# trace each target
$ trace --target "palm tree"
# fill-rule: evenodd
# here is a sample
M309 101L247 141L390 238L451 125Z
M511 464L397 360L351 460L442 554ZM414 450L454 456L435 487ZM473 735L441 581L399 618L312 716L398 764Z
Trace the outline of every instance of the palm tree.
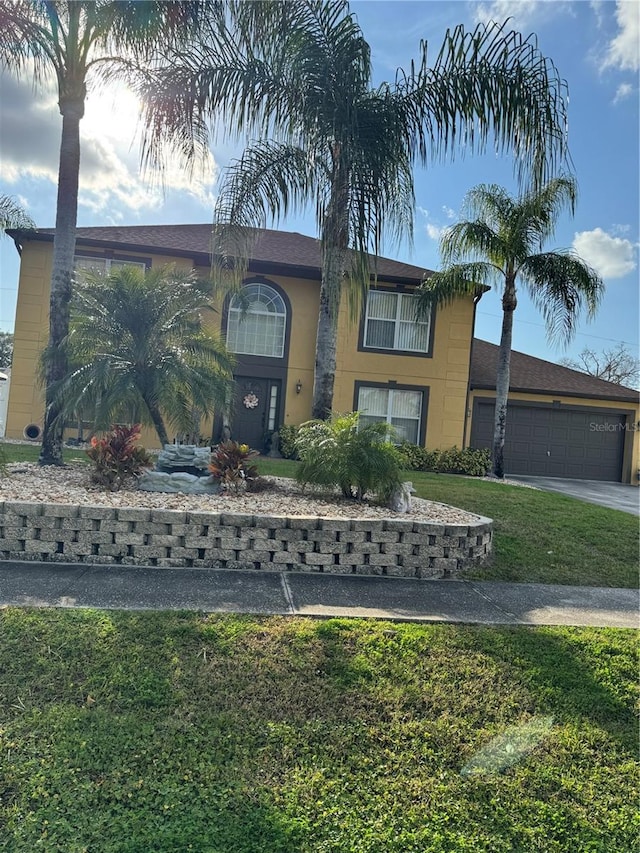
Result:
M247 260L252 230L313 202L323 256L312 416L323 419L331 409L336 358L337 315L343 289L350 280L367 289L384 232L395 238L411 235L414 207L412 164L451 155L460 144L467 150L485 151L490 141L499 151L514 151L519 178L528 175L539 185L566 156L565 86L552 63L540 54L534 41L497 25L481 26L469 34L460 27L448 33L433 65L428 64L426 42L421 45L421 61L406 73L399 71L395 83L372 87L369 46L344 0L292 0L286 3L228 3L228 20L234 34L232 51L220 42L219 29L193 53L173 55L170 66L156 73L145 91L149 137L146 153L153 158L159 143L169 139L179 153L189 158L209 139L208 123L223 116L234 133L256 133L262 141L251 143L239 161L228 170L216 210L216 222L224 226L218 255L238 268L238 256Z
M462 295L479 295L481 286L493 284L501 290L503 314L496 382L496 399L492 455L493 475L501 479L504 475L503 453L506 428L513 318L517 303L517 282L521 283L543 315L549 339L570 341L582 307L586 306L589 316L594 315L603 291L603 282L597 273L571 250L542 251L543 245L554 233L560 213L566 208L574 211L577 188L574 178L561 176L552 180L539 190L532 190L515 199L498 185L481 185L469 191L463 207L472 219L458 223L443 233L440 249L444 270L433 274L418 291L419 311L428 312L433 304L448 303Z
M10 229L29 230L35 228L35 224L20 204L12 197L4 194L0 194L0 233Z
M104 429L117 420L134 420L153 426L162 445L168 443L167 420L179 431L191 431L195 410L208 417L216 410L225 411L231 396L233 361L220 338L205 329L202 316L211 310L211 283L197 280L194 273L176 272L170 267L158 267L145 272L134 266L123 266L107 277L91 274L76 284L72 298L70 331L64 342L65 354L72 369L53 389L60 421L80 411L94 413L94 428Z
M51 389L65 374L64 349L60 346L68 331L77 213L80 152L79 129L89 85L115 66L126 67L125 57L145 60L158 48L188 40L197 30L205 3L176 0L165 2L118 0L0 0L0 70L6 69L18 76L32 76L37 83L51 76L56 80L62 127L49 317L49 356L46 361L46 400L40 464L62 464L62 428Z

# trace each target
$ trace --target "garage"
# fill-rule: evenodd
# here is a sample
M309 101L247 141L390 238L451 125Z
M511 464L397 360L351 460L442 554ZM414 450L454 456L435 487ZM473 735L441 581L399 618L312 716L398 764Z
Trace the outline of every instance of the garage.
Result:
M593 410L562 405L527 403L514 401L508 405L504 458L505 473L621 482L626 423L626 416L619 411ZM470 443L472 447L491 448L493 435L494 401L489 398L476 398L474 402Z

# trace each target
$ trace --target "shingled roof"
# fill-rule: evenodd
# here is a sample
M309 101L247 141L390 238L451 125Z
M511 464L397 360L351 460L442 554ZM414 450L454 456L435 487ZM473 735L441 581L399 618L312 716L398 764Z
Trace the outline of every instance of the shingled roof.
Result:
M615 401L627 401L637 405L639 400L639 391L596 378L575 370L512 350L510 366L510 391L554 394L587 398L608 399ZM474 337L471 357L470 388L475 389L496 389L496 374L499 346Z
M82 227L77 229L76 238L77 245L89 247L153 253L161 250L164 254L189 258L199 266L211 264L212 224L192 224L187 225L119 226ZM273 272L287 266L289 274L315 279L320 279L321 256L319 240L299 233L263 229L259 229L259 236L254 247L249 269L255 272L262 271ZM377 260L378 279L402 283L418 284L430 271L423 268L379 256ZM25 241L30 239L52 241L55 229L39 229L30 233L8 232L13 236Z

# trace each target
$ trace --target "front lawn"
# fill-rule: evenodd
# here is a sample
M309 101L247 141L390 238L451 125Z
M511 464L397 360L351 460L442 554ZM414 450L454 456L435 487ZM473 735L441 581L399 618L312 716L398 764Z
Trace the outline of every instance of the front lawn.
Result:
M501 853L619 853L635 849L638 829L637 729L633 709L637 686L634 632L610 629L472 627L199 615L6 609L0 615L0 850L117 853L426 853L461 851Z
M453 475L413 472L406 472L406 478L412 481L419 497L452 505L494 519L494 561L491 567L473 572L468 576L486 580L492 580L636 588L638 584L638 519L629 514L586 503L560 494ZM259 465L261 473L294 477L296 462L261 459Z

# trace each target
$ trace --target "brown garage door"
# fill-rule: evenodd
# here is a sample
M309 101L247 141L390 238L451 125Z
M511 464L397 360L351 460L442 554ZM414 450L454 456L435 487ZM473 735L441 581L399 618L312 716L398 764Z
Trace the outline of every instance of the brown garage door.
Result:
M626 416L618 413L527 405L509 403L508 410L504 460L505 473L613 481L621 481ZM474 406L470 446L491 448L493 431L494 402L476 399Z

